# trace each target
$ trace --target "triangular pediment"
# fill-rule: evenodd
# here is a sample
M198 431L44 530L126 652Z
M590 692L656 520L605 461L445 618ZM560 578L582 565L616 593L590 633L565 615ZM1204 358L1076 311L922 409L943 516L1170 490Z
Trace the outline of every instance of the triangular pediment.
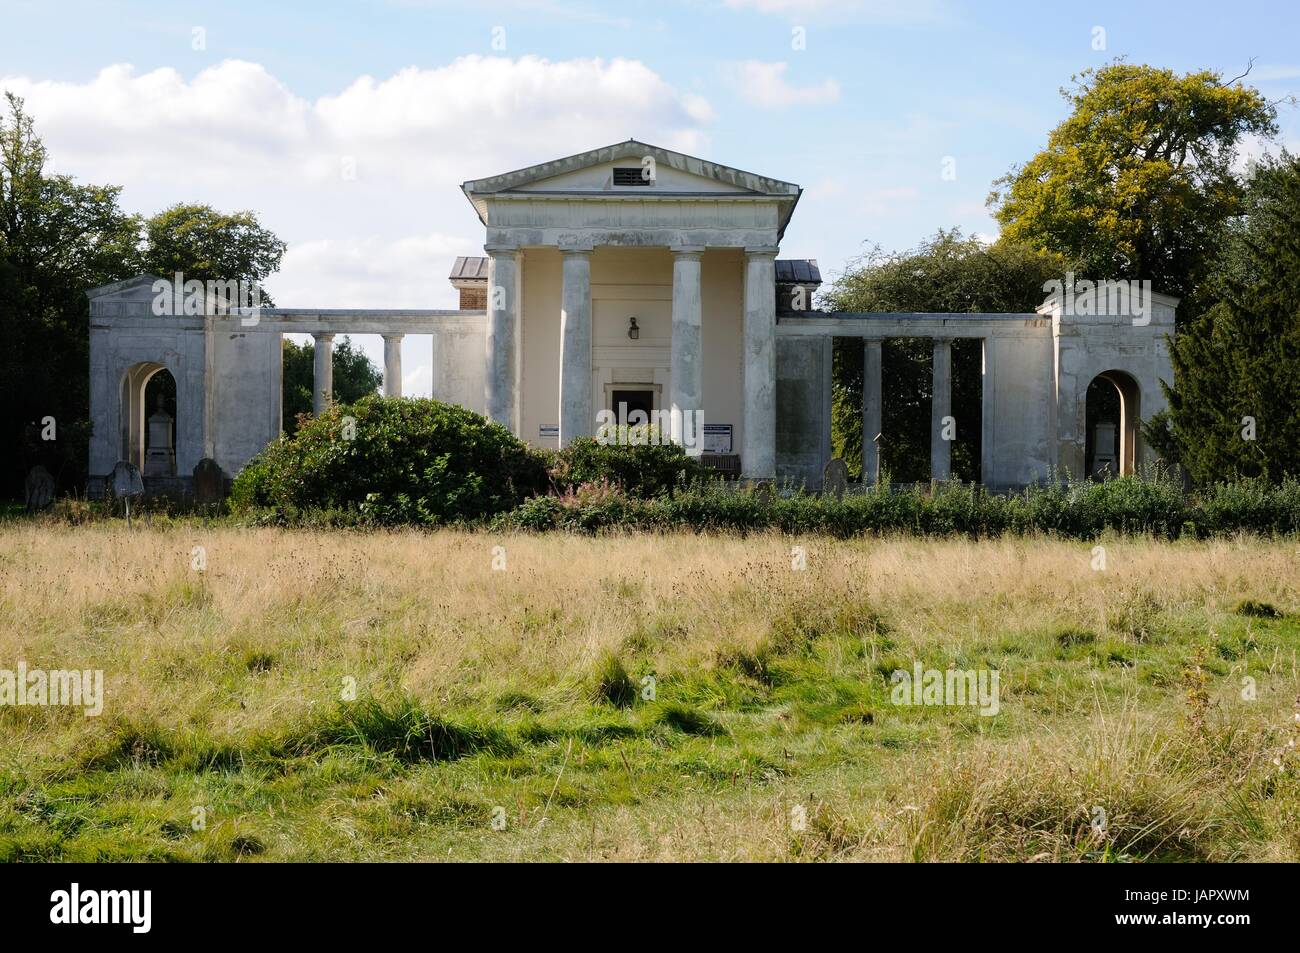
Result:
M800 191L798 185L762 176L630 139L624 142L486 178L465 182L462 187L469 197L502 192L553 191L578 192L612 192L645 187L620 185L615 182L614 170L653 168L654 190L659 194L698 193L750 194L761 196L796 197Z
M158 276L151 274L142 274L130 278L95 287L86 291L87 297L93 299L105 298L138 299L149 298L154 295L153 286L156 281L160 280Z
M599 163L550 177L521 184L508 191L517 192L560 193L607 193L635 189L654 189L658 194L669 193L744 195L759 195L766 194L728 181L667 166L657 162L646 161L647 156L639 156ZM627 179L632 177L633 183L629 185Z

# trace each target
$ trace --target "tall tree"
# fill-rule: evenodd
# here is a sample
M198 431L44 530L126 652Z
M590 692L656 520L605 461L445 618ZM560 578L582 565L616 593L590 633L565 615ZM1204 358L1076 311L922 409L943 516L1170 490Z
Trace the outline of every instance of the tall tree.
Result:
M1155 290L1183 297L1193 290L1214 251L1224 224L1239 212L1242 188L1233 166L1243 136L1274 136L1276 109L1256 90L1208 69L1179 76L1171 70L1118 62L1074 76L1074 88L1061 90L1073 110L1049 135L1046 148L994 184L989 200L1005 239L1062 254L1088 279L1151 280Z
M1218 265L1201 292L1209 307L1177 335L1171 352L1177 389L1165 388L1170 412L1147 423L1147 438L1184 466L1193 479L1201 482L1240 476L1300 475L1300 281L1300 159L1285 153L1258 165L1248 184L1244 216L1233 226Z
M283 343L283 427L286 433L296 432L298 415L312 414L314 381L314 345L309 342L300 345L286 338ZM382 373L364 352L354 347L349 337L344 336L333 350L333 400L339 403L351 403L377 390L382 382Z
M1044 282L1062 277L1066 263L1057 255L1002 241L989 245L956 229L941 230L912 250L886 254L878 246L851 264L822 296L820 304L832 310L854 312L1031 312L1045 299ZM883 439L881 463L895 481L907 482L925 479L929 474L932 346L924 339L902 339L886 342L882 352ZM835 454L843 458L854 476L860 475L862 436L862 348L858 340L836 339L832 403L832 441ZM953 474L959 478L975 479L979 469L981 355L972 342L955 342L953 352L953 415L957 422L957 438L953 447Z
M0 324L6 340L0 351L0 438L12 451L0 455L0 494L19 495L25 470L40 462L66 487L82 481L88 435L88 303L84 292L91 287L131 276L140 269L137 247L140 221L119 208L117 187L79 184L46 170L47 153L20 98L6 93L6 111L0 115Z
M271 306L272 301L262 288L265 279L278 270L287 246L272 232L261 225L255 213L248 211L222 213L205 204L177 204L147 219L145 226L145 246L142 257L145 271L167 278L179 272L187 279L249 282L258 288L264 305Z

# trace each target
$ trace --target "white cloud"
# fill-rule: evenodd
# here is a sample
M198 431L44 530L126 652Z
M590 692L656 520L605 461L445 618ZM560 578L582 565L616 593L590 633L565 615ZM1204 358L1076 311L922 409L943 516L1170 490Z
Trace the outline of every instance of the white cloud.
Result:
M680 92L640 61L463 56L437 68L406 68L386 78L361 76L336 93L313 100L299 96L259 64L228 59L188 79L169 67L141 73L128 64L112 65L82 83L0 75L0 87L21 95L60 171L84 181L123 185L123 206L149 214L178 201L202 201L227 210L252 209L290 245L281 271L269 284L278 304L313 307L454 307L455 297L446 280L454 255L482 253L483 229L458 187L463 180L491 175L632 137L695 154L707 152L706 129L714 115L707 101L694 93ZM356 176L345 176L346 160Z
M336 96L322 98L314 107L327 141L346 154L358 156L358 163L400 173L407 182L438 178L456 182L486 173L470 170L514 168L514 163L554 158L558 142L589 148L635 137L690 153L702 146L701 126L712 119L712 110L697 96L679 94L646 65L634 60L581 59L553 62L529 55L515 60L498 57L465 56L437 69L405 68L382 82L365 75Z
M431 263L448 262L448 267L455 256L482 254L482 241L458 236L436 233L387 240L378 236L355 238L310 240L292 245L286 254L282 270L267 285L277 304L309 303L318 306L390 309L411 308L457 308L458 295L446 279L451 267L439 268ZM321 287L329 288L329 304L318 301Z
M88 83L37 81L24 77L0 76L0 86L25 98L27 111L35 117L37 131L63 166L59 171L72 172L98 182L128 184L133 177L185 178L198 185L251 172L289 172L283 165L267 165L265 160L298 150L309 137L310 104L295 96L260 65L230 60L187 80L170 67L140 75L127 63L105 67Z
M1276 81L1300 79L1300 66L1282 65L1265 65L1251 70L1244 82L1257 81Z
M815 86L792 86L784 78L789 65L785 62L762 62L755 59L731 64L724 69L724 74L732 87L746 101L764 108L785 108L798 105L814 105L833 102L840 97L840 85L832 79L827 79Z

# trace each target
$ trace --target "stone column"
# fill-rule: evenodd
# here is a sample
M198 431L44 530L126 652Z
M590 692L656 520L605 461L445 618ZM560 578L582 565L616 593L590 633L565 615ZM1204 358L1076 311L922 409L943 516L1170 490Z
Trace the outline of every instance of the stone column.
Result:
M775 271L774 264L777 247L746 248L743 332L744 370L743 444L741 466L743 476L753 479L775 479L775 465Z
M518 288L518 248L491 245L485 247L489 259L488 266L485 395L486 416L514 431L517 426L517 348L519 315Z
M934 341L933 360L933 383L931 451L931 479L943 481L949 478L951 470L951 441L943 439L944 418L951 415L951 340L937 337Z
M401 348L404 334L384 334L384 368L383 391L385 397L402 397L402 369Z
M878 447L874 439L882 430L882 398L881 394L882 364L881 340L875 339L864 339L863 386L863 403L862 481L864 485L874 485L877 475L878 461Z
M559 418L559 446L567 446L574 438L590 435L595 427L592 403L592 314L590 276L591 249L562 249L562 295Z
M684 246L673 248L673 277L672 294L670 435L673 442L679 444L689 437L689 450L700 451L703 445L703 436L699 413L703 409L702 394L702 322L701 267L702 246Z
M313 415L320 416L331 406L333 398L332 392L333 370L332 363L334 332L318 332L313 334L314 340Z
M995 427L996 413L996 392L993 375L994 369L994 351L992 338L987 337L982 340L982 378L981 401L982 416L981 423L981 461L980 482L986 486L996 486L999 482L999 475L996 471L994 450L996 445Z

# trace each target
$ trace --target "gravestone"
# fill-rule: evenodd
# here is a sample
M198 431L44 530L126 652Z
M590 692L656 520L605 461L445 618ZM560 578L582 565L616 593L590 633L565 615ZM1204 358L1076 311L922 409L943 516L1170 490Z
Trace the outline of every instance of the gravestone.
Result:
M761 481L753 485L753 495L762 505L768 505L772 503L775 494L772 483L768 481Z
M25 504L28 512L34 512L48 508L53 503L56 489L54 478L43 466L37 465L30 470L25 480Z
M195 466L193 472L193 489L195 502L200 505L206 505L218 503L222 500L225 494L225 475L216 461L210 458L203 458Z
M1117 426L1109 421L1097 423L1094 430L1094 445L1093 466L1091 476L1095 479L1105 480L1114 475L1118 470L1118 460L1115 450Z
M173 419L165 410L163 395L159 393L155 412L147 420L147 448L144 466L145 474L170 476L175 474L175 454L172 429Z
M847 466L841 458L833 458L824 466L822 492L834 496L837 500L842 499L846 491L848 482L848 473Z
M125 513L129 527L131 524L131 500L140 498L144 491L142 477L139 469L135 464L128 461L119 461L115 466L110 479L110 485L114 500L123 500Z
M115 498L126 500L143 495L144 489L142 478L139 468L135 464L128 461L119 461L115 466L110 479L110 487Z

